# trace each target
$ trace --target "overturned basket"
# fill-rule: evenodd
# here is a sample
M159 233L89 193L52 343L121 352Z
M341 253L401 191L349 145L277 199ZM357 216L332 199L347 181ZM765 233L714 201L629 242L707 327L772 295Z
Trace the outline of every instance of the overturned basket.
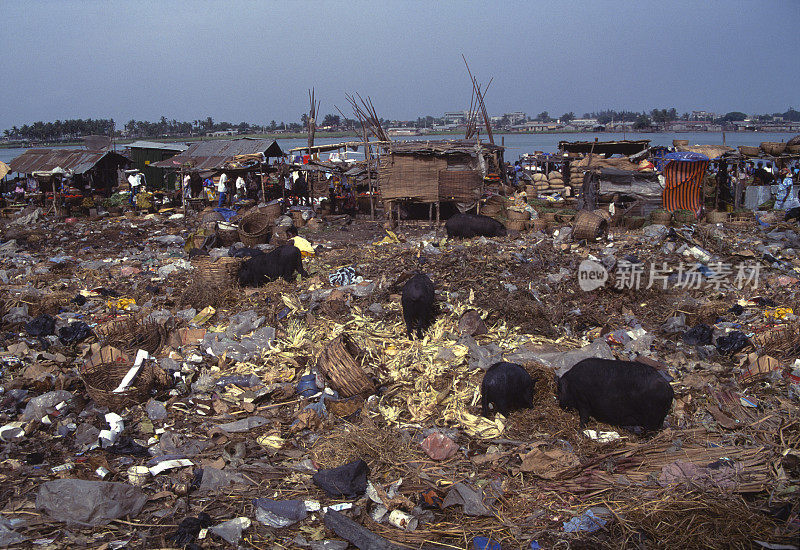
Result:
M238 279L239 270L243 262L243 258L222 257L215 260L207 256L199 256L192 261L195 268L195 280L210 286L225 288L234 285Z
M542 231L542 232L547 230L548 224L547 220L538 218L531 220L531 226L534 231Z
M257 244L267 243L269 239L271 229L274 219L265 209L249 212L241 222L238 233L241 240L245 245L251 247Z
M330 381L333 388L343 397L373 393L376 389L373 383L363 370L359 363L365 355L356 344L347 335L341 334L325 346L320 355L317 363L320 370Z
M758 156L761 152L760 147L750 146L738 146L739 151L743 156L754 157Z
M603 236L607 231L608 227L608 223L603 217L588 211L582 211L577 213L573 225L573 238L577 240L594 240Z
M155 386L158 378L156 365L144 364L133 380L132 385L123 391L116 393L112 390L115 390L133 365L127 362L113 362L84 366L79 374L84 383L87 392L96 405L116 411L142 403L149 398L150 392Z
M762 142L759 147L766 153L773 156L778 156L784 153L787 145L785 142Z

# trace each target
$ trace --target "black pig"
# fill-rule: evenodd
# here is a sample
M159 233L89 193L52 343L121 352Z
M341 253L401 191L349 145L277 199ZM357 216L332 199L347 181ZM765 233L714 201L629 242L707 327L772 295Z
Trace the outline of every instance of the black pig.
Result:
M265 254L262 250L258 248L253 248L247 247L237 248L232 245L229 249L229 256L237 258L253 257L255 256Z
M800 222L800 207L795 207L788 210L785 215L784 221L788 221L794 219L799 222Z
M493 404L495 411L507 416L513 410L533 407L534 381L525 369L518 364L507 362L498 362L493 365L485 372L481 387L482 416L489 417L489 403Z
M427 275L418 273L407 281L403 287L401 301L403 312L403 317L406 325L408 337L412 339L412 331L416 329L417 337L421 339L423 331L431 324L434 314L433 308L435 296L433 283Z
M448 238L470 238L478 236L492 237L505 236L507 235L506 227L500 222L490 217L483 215L463 214L459 213L452 216L446 222L445 227L447 232Z
M579 362L557 380L559 404L563 409L570 408L577 409L580 415L580 425L583 429L591 416L602 422L625 428L634 427L641 427L646 431L654 431L660 429L671 407L674 393L670 385L655 368L641 363L595 358L588 358Z
M295 270L302 276L307 277L308 273L303 269L300 250L293 245L283 245L267 253L254 256L243 263L239 273L239 279L240 285L258 287L269 281L282 277L288 282L292 281Z

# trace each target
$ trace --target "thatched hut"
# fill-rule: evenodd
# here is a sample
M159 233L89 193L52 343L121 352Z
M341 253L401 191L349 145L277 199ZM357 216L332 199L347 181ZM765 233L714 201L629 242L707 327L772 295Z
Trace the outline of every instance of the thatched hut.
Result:
M504 147L473 140L441 140L437 141L414 141L392 142L388 149L388 154L381 158L378 175L381 197L391 218L391 209L394 204L406 201L436 205L438 222L440 202L451 201L465 205L473 205L478 202L487 185L499 184Z

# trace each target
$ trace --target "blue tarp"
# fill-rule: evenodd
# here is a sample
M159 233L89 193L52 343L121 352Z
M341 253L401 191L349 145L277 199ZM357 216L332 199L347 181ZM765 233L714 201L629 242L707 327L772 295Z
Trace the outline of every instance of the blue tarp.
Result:
M214 211L220 213L223 217L226 222L231 220L230 219L237 214L236 210L226 209L228 208L223 208L217 207L219 208L214 208Z
M669 153L664 156L664 159L668 161L677 161L692 162L709 161L710 159L705 155L699 153L691 152L672 152L674 153Z

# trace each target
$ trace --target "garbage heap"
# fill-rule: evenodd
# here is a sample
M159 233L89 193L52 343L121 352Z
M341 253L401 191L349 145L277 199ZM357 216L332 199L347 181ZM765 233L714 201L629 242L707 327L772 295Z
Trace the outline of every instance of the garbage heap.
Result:
M800 332L797 319L800 270L798 228L764 216L746 226L694 225L614 229L597 240L574 240L569 226L493 239L445 242L442 230L403 227L396 233L359 220L302 227L299 234L310 244L302 258L310 278L272 282L260 288L239 288L233 276L209 278L207 262L231 257L239 245L209 249L202 263L188 253L198 245L196 220L173 215L60 220L28 214L24 224L3 220L0 254L1 285L0 393L0 544L54 547L166 547L397 548L682 547L787 547L797 541L800 462ZM582 431L576 413L558 408L554 378L585 357L633 359L655 366L671 383L676 397L662 431L639 435L592 420ZM488 418L480 415L480 385L485 369L502 359L521 364L535 380L534 408ZM422 340L407 340L400 302L402 283L420 270L435 281L438 315Z

